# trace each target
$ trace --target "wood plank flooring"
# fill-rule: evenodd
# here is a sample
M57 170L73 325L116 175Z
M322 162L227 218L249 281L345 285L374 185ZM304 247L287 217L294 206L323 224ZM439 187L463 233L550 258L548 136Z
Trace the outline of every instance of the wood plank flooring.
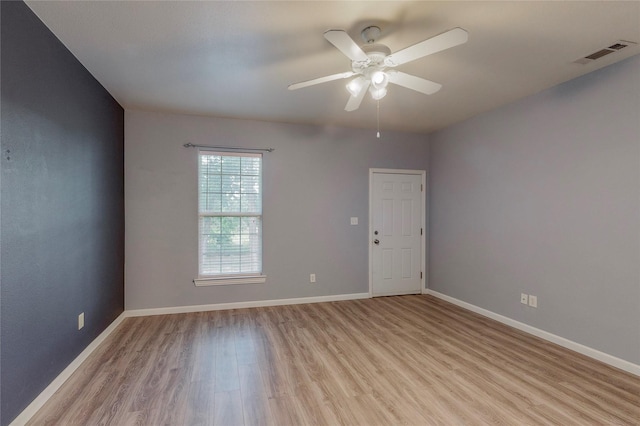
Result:
M401 296L349 301L134 318L125 320L30 421L30 425L394 425L474 425L495 424L518 425L640 425L640 378L516 330L430 296Z

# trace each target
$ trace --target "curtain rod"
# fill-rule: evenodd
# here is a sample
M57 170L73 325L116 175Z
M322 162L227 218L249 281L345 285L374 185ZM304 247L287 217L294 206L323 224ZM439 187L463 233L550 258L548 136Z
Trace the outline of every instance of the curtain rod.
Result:
M246 151L267 152L273 152L276 148L250 148L232 147L218 146L200 145L189 143L182 145L187 148L209 148L225 150L238 151Z

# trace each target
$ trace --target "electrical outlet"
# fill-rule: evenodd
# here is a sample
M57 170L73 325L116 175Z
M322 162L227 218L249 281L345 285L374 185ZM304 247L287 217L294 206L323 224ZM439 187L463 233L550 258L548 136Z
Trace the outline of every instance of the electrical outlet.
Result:
M79 314L78 319L78 330L82 329L84 326L85 319L84 316L84 312L83 312Z
M528 303L530 307L538 308L537 307L537 296L531 295L529 295L529 298Z
M350 220L350 224L353 225L358 225L358 217L351 217Z
M310 274L310 281L311 283L315 283L316 281L316 275L314 274Z
M528 295L523 293L521 293L521 300L520 298L521 303L527 305L528 303Z

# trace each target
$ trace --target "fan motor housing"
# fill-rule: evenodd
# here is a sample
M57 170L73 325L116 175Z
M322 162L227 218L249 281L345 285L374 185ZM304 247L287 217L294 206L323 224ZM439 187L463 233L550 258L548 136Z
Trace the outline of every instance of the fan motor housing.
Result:
M352 61L352 68L354 72L363 74L365 70L375 71L373 70L381 70L385 67L384 60L391 52L387 46L380 44L368 44L361 47L364 52L365 52L369 59L366 61Z
M373 62L382 62L386 56L391 54L390 48L385 45L381 44L369 44L362 46L362 49Z

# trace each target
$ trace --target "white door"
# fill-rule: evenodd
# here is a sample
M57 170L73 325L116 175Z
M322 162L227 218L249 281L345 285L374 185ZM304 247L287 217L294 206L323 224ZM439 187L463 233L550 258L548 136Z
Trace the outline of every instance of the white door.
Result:
M372 171L370 183L371 199L370 203L371 213L370 240L371 292L372 296L383 296L421 293L422 285L422 275L423 208L424 202L422 187L424 172L394 171L393 173Z

